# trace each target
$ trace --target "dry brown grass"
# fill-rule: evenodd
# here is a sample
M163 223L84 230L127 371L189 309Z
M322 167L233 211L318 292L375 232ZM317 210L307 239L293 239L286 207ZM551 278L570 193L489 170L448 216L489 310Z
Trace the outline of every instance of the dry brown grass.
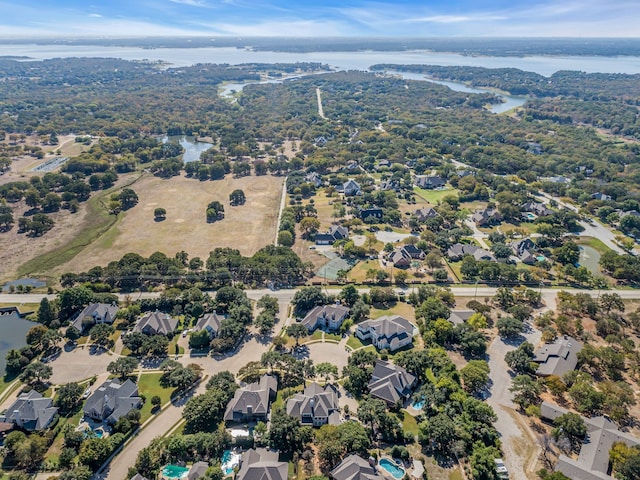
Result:
M210 251L217 247L230 247L239 249L243 255L251 255L261 248L274 242L277 218L283 178L269 176L233 178L217 181L202 182L180 176L166 180L147 175L132 186L140 198L138 205L126 212L120 214L121 218L112 229L66 264L61 267L59 271L84 271L96 265L105 265L109 262L121 258L125 253L132 252L147 256L157 251L173 256L176 252L184 250L192 257L197 256L206 259ZM216 199L225 206L225 218L214 223L207 223L205 216L207 204ZM236 189L242 189L248 199L245 205L233 207L229 206L229 194ZM159 222L154 221L154 210L159 207L167 209L166 220Z

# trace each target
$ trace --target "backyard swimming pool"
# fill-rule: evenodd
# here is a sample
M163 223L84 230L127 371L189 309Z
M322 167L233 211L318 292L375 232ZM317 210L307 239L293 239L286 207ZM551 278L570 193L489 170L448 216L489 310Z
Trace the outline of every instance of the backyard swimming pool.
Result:
M225 450L222 457L221 462L221 469L225 475L229 475L233 473L235 467L239 465L239 462L242 455L235 453L231 450Z
M421 401L415 401L415 402L411 404L411 408L415 409L416 410L422 410L424 406L424 400L419 400Z
M181 479L186 477L189 471L189 468L169 464L162 469L162 478L171 479Z
M382 458L379 463L380 467L382 468L392 475L396 479L402 479L405 473L404 468L390 460L386 458Z

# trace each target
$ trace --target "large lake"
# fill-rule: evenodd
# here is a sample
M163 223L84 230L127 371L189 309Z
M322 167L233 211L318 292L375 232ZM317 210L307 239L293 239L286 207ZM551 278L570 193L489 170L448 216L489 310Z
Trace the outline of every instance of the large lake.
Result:
M136 47L73 46L25 44L21 45L0 45L0 56L26 56L36 59L43 59L67 57L112 57L133 60L159 60L168 62L174 66L185 66L201 63L223 63L234 64L258 62L269 63L319 62L343 70L366 70L371 65L380 63L403 64L420 64L476 66L491 68L504 68L511 67L534 72L548 76L559 70L576 70L588 72L617 73L640 73L640 56L603 57L599 56L534 56L516 57L464 56L460 54L424 51L381 52L377 51L345 52L317 52L301 53L254 51L230 47L222 48L169 48L147 49Z
M22 319L16 313L9 314L0 315L0 329L3 333L0 337L0 372L4 374L6 363L6 354L12 349L17 349L26 345L26 334L32 327L39 324Z

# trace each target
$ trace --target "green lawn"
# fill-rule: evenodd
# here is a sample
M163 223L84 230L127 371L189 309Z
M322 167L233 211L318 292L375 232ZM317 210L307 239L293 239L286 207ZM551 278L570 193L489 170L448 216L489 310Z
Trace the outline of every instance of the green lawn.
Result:
M579 245L584 245L589 246L595 249L598 253L603 254L607 253L611 249L603 243L600 239L592 237L581 237L575 242Z
M325 340L328 341L334 341L338 342L340 341L342 337L340 334L330 333L325 333Z
M404 432L410 433L417 436L419 430L417 421L414 417L405 410L402 410L401 414L405 416L402 420L402 424Z
M421 198L428 203L435 204L442 200L445 196L449 195L453 195L457 196L459 192L457 189L450 188L443 190L430 190L424 189L414 186L413 190L416 195Z
M458 470L454 470L449 476L449 480L464 480L464 479L461 472Z
M363 347L364 345L356 336L352 336L348 339L347 344L347 346L355 350L356 349Z
M161 399L161 405L163 405L170 400L172 394L175 389L173 387L165 388L160 383L160 379L163 373L147 373L141 375L138 381L138 389L140 394L145 395L146 400L141 410L141 422L145 421L150 417L153 406L151 404L151 398L157 394Z
M168 347L168 351L169 355L173 355L177 353L179 354L183 354L186 352L185 351L184 347L178 345L178 350L176 353L176 346L180 336L178 332L172 339L169 344Z
M284 405L287 399L294 395L295 393L300 392L304 389L304 385L299 385L295 387L287 388L278 390L276 398L272 405L272 409L279 407Z
M415 312L413 306L405 302L399 301L392 304L387 308L380 308L372 307L370 311L370 318L374 319L386 315L397 315L402 316L410 320L415 319Z

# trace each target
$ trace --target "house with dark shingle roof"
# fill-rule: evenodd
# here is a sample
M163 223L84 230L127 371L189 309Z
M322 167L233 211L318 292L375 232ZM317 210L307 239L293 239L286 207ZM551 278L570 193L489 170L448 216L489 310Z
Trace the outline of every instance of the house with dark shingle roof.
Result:
M362 340L370 340L375 347L379 350L387 349L392 352L404 347L411 345L413 337L417 332L417 327L408 320L400 316L397 315L393 316L384 316L377 319L364 321L359 324L355 333L356 337Z
M305 181L312 184L316 187L318 187L322 185L322 179L320 175L316 172L311 172L305 176Z
M206 313L198 319L197 323L194 327L194 331L199 331L206 330L209 335L210 339L216 338L218 334L222 320L224 320L224 317L216 314L217 313Z
M309 332L312 332L318 328L325 330L330 330L334 331L339 330L342 324L349 314L349 308L338 304L331 304L333 305L316 306L305 316L301 323L306 327Z
M425 256L425 253L414 245L408 244L403 246L398 247L388 254L386 258L388 262L392 263L394 267L401 268L405 268L410 266L413 260L424 260Z
M261 378L259 382L252 383L240 388L235 391L234 396L228 403L224 416L224 421L229 422L237 422L259 420L266 421L271 401L274 401L277 391L277 379L273 376L264 374Z
M474 223L479 226L492 225L499 224L502 220L502 216L497 209L488 209L484 209L475 211L471 218Z
M361 192L361 188L359 184L354 180L350 179L342 185L342 191L345 196L355 196L360 194Z
M417 209L414 213L414 215L419 222L423 222L431 218L433 218L439 215L437 211L432 207L424 207L420 209Z
M537 257L535 254L537 247L535 243L529 238L525 238L512 242L509 246L513 249L514 255L524 263L530 265L534 265L537 261Z
M457 243L448 248L446 253L449 259L453 261L461 260L464 256L469 255L473 256L478 261L484 260L487 261L496 261L496 260L492 253L477 246L468 244Z
M339 240L348 239L348 228L338 225L331 225L326 233L317 233L315 236L315 243L318 245L331 245Z
M117 379L112 379L107 381L97 388L93 393L86 401L83 411L84 415L98 421L106 421L107 423L114 424L122 417L127 415L131 410L142 407L142 400L138 395L138 389L136 384L129 379L122 383Z
M458 325L463 324L476 312L472 310L452 310L448 319L449 323L450 321L454 326Z
M298 393L287 400L286 407L286 413L300 420L302 425L311 425L317 427L327 424L336 425L340 423L340 410L337 390L331 385L321 386L314 382L305 388L302 393Z
M414 180L414 184L419 187L425 189L432 189L444 187L446 185L446 181L441 177L437 175L416 175Z
M263 448L258 448L245 451L240 459L239 470L236 476L236 480L287 480L288 476L288 462L279 462L279 456L278 452L267 450Z
M81 332L96 324L101 323L111 324L114 322L116 315L119 310L118 306L114 304L92 303L84 308L74 319L71 324L73 326Z
M173 318L167 314L157 311L148 313L139 319L132 331L143 333L147 335L168 335L173 333L176 329L178 324L178 320Z
M535 374L542 376L547 376L554 375L561 376L575 369L578 362L577 354L582 348L582 343L571 337L565 336L558 339L552 344L545 344L535 352L533 361L539 364Z
M612 476L608 475L610 462L609 452L615 443L623 443L629 447L640 446L640 439L626 432L620 431L615 423L605 416L589 418L582 417L588 430L577 459L571 458L564 455L560 456L556 465L555 470L572 479L583 480L613 480ZM541 417L552 421L570 411L545 401L541 405Z
M371 380L368 385L369 392L371 397L383 400L390 406L405 402L409 398L417 384L417 378L409 373L403 368L387 361L377 360L374 369Z
M343 459L342 462L331 471L330 475L333 480L385 480L386 477L379 474L374 465L356 454L351 454Z
M148 480L147 478L138 473L136 473L132 478L131 476L130 480Z
M543 204L538 202L533 201L529 201L520 206L523 213L529 212L534 214L537 216L542 217L552 215L554 212ZM523 218L526 220L530 219L525 215Z
M209 467L208 462L200 461L193 464L187 474L187 480L196 480L200 479L204 477Z
M8 407L5 413L0 416L0 422L5 423L12 423L17 427L30 432L44 430L51 424L57 413L58 409L53 406L52 398L44 397L35 390L30 390L29 392L20 394L16 400Z

